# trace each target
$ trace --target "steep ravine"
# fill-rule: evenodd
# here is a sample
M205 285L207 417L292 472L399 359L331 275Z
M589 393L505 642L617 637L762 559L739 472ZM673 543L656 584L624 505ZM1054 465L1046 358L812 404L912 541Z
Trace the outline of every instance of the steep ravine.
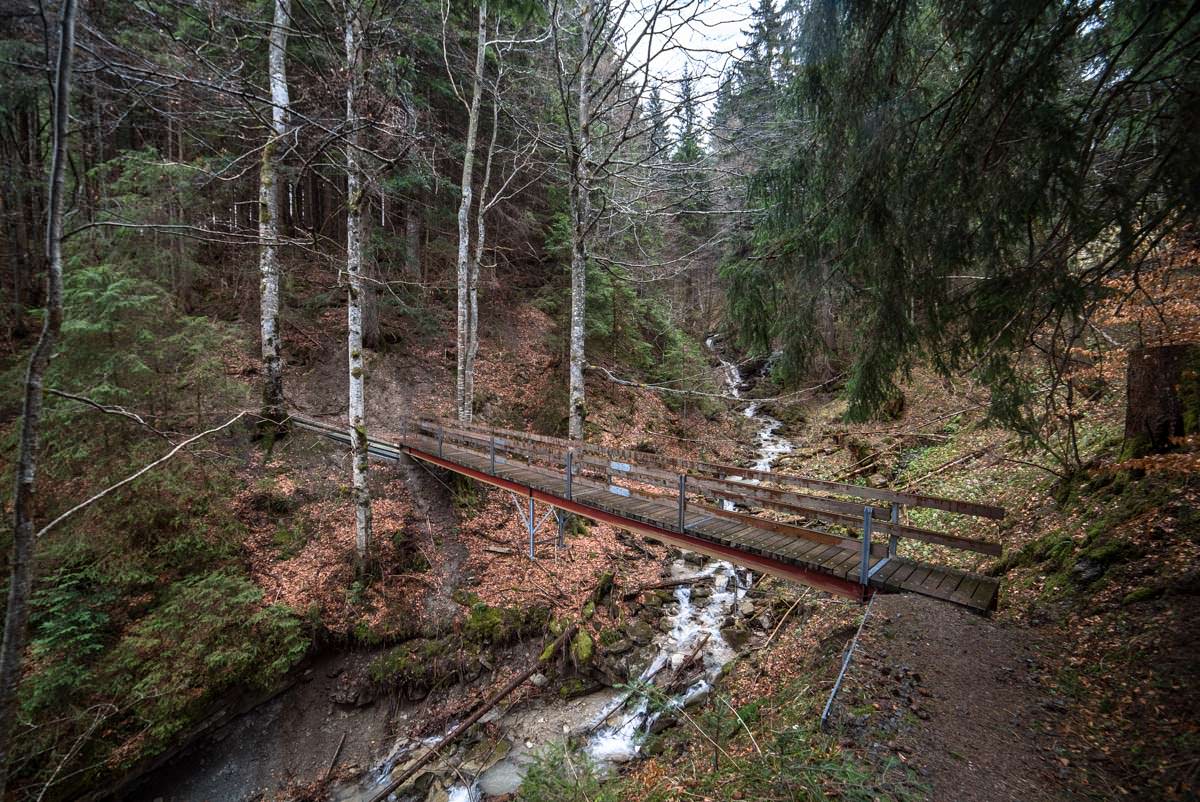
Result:
M701 561L686 554L669 565L669 579L692 579L672 590L658 634L643 655L644 665L629 686L636 688L650 687L658 677L699 664L684 684L670 683L670 694L652 704L648 693L607 688L569 701L550 695L504 712L495 711L485 719L491 732L486 742L459 754L453 753L430 773L453 779L443 781L430 777L414 791L388 796L396 800L424 798L452 802L472 802L515 791L538 751L565 737L579 744L603 773L638 757L645 739L659 720L706 697L725 666L737 653L724 634L744 610L743 599L754 576L725 561ZM341 789L334 797L341 802L365 802L386 785L391 775L439 740L402 737L384 759L355 786ZM753 468L768 471L779 456L791 450L791 443L776 433L783 423L761 412L759 403L749 403L743 414L759 423ZM721 357L713 337L705 343L719 361L727 393L740 397L744 380L738 366ZM479 755L481 745L490 753Z
M395 799L471 802L515 791L539 750L566 737L578 744L605 772L638 757L647 735L671 717L671 710L702 702L737 649L728 638L745 636L745 626L738 623L749 604L744 598L754 576L730 564L684 553L664 567L664 581L691 579L689 583L657 591L637 615L646 637L618 658L629 670L626 688L666 684L670 694L652 704L646 694L607 686L571 699L550 691L511 708L499 707L484 719L489 736L482 741L458 744ZM330 798L344 802L364 802L438 738L415 737L428 707L424 702L376 703L363 706L336 703L343 678L361 672L380 651L330 652L313 662L294 687L267 703L236 718L189 747L181 757L151 774L124 798L170 802L269 798L290 783L305 785L324 774L337 755L335 777L363 766L357 780L330 788ZM742 413L757 423L753 467L766 470L792 445L776 433L782 424L751 402ZM426 507L422 515L437 515L446 502L442 489L421 471L409 470ZM721 357L711 337L707 344L719 363L727 393L740 397L744 380L738 366ZM455 552L444 583L448 589L460 583L461 545L452 542ZM513 649L513 665L524 665L536 651L536 643ZM430 598L430 603L454 615L447 590Z

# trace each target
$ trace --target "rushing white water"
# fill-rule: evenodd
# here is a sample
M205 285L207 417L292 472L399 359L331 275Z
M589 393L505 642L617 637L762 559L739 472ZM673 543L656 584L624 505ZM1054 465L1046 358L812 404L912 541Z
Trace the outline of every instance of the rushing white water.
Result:
M756 457L752 467L759 471L770 471L778 457L793 451L793 444L776 433L783 425L782 421L760 412L761 402L750 402L743 412L745 417L757 420L760 425L756 437ZM740 399L743 379L739 366L724 359L716 349L717 335L706 338L706 345L719 361L728 394Z
M734 656L734 651L721 635L721 626L726 617L736 609L750 583L742 581L736 568L728 562L716 561L708 564L696 577L698 584L708 577L714 580L713 592L701 607L692 603L692 587L680 586L675 591L678 609L674 616L671 629L660 642L658 652L633 686L644 685L669 662L676 668L695 648L701 638L708 637L702 648L704 669L700 678L665 704L653 709L646 693L636 693L619 702L618 710L632 700L634 705L620 714L610 713L604 720L614 717L587 742L585 751L601 765L628 761L637 756L642 741L658 717L669 710L685 707L697 698L708 693L725 663ZM745 407L744 415L759 422L754 470L769 471L778 457L791 451L793 444L776 433L783 425L779 419L760 413L760 403L754 402ZM706 339L706 345L719 360L727 393L740 398L743 379L739 366L721 357L716 348L716 335ZM680 560L671 570L680 578L688 575ZM727 509L733 509L733 502L723 501Z
M636 757L646 734L657 719L666 712L684 707L708 693L721 669L734 655L734 651L723 638L720 631L724 619L733 612L748 588L748 581L742 581L737 569L729 563L721 561L710 562L697 573L692 571L682 559L672 564L672 577L677 578L694 578L696 586L711 581L713 590L703 605L692 602L693 586L681 585L674 592L677 608L671 620L671 629L657 640L658 651L633 686L635 690L618 704L616 709L604 717L605 724L589 739L585 747L586 753L604 769L610 764L625 762ZM703 668L699 678L669 700L653 706L649 695L639 690L668 665L677 670L697 649Z

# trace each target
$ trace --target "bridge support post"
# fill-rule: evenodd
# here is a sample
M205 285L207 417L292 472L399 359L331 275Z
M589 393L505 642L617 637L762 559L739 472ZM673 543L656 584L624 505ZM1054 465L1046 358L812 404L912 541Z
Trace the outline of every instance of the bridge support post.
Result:
M572 501L573 469L573 449L568 449L566 453L565 464L565 498Z
M894 532L889 536L888 551L888 558L896 556L899 538ZM900 504L893 502L891 509L891 523L894 525L899 525Z
M496 472L495 437L493 432L490 437L489 451L490 459L490 471L494 476Z
M681 534L685 532L686 506L686 474L680 474L678 478L678 530Z
M529 555L531 560L536 559L536 554L535 535L536 527L534 505L534 498L532 494L528 498L528 521L529 543Z
M555 508L555 515L558 529L557 542L557 547L561 548L565 547L565 526L567 519L567 513Z
M865 587L868 585L870 574L870 552L872 529L872 518L873 508L870 506L864 506L861 558L859 583Z

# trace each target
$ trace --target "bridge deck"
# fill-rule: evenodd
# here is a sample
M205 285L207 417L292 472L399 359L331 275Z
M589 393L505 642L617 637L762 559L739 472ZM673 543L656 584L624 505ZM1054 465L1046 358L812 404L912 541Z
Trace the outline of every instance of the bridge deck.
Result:
M869 565L874 572L868 580L869 591L860 584L861 540L837 536L690 503L685 506L685 525L680 532L678 502L674 496L655 496L638 490L625 495L612 492L609 485L576 473L568 499L564 470L536 464L539 455L527 451L526 461L514 461L512 452L494 462L490 451L407 431L401 444L370 439L370 452L378 457L399 460L401 453L582 516L609 523L688 549L848 596L862 598L869 592L913 592L986 613L996 608L998 579L892 555L879 545L873 545ZM299 424L338 441L349 443L346 431L312 421L298 420Z
M715 544L857 584L861 557L858 549L835 544L825 544L786 534L780 534L735 521L717 519L702 509L687 514L685 532ZM884 592L910 592L932 597L984 612L994 608L999 584L997 579L893 556L869 581L872 588ZM676 526L677 508L674 500L657 501L623 496L609 492L605 486L576 478L571 500L582 506L669 532ZM498 464L492 475L489 455L457 446L443 445L442 461L457 463L479 472L558 496L563 492L564 480L561 474L539 467L512 463ZM872 568L886 557L871 556Z

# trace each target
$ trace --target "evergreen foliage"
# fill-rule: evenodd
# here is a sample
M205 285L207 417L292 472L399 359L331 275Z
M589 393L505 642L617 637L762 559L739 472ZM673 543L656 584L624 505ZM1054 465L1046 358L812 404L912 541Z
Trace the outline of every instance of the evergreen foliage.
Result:
M725 270L744 337L763 348L778 341L785 349L780 371L798 378L820 348L812 325L822 292L843 296L841 320L854 334L843 355L851 361L848 389L853 417L867 416L896 393L896 378L921 357L946 374L968 369L993 390L993 411L1002 421L1034 431L1026 406L1035 389L1054 379L1111 277L1135 272L1196 209L1200 154L1195 136L1197 49L1186 46L1200 30L1194 9L1170 3L944 2L842 4L825 0L811 4L803 22L803 62L790 86L788 113L804 123L784 162L759 174L755 192L768 217L752 257L733 261ZM1030 377L1017 370L1017 358L1030 345L1048 355L1047 371Z

